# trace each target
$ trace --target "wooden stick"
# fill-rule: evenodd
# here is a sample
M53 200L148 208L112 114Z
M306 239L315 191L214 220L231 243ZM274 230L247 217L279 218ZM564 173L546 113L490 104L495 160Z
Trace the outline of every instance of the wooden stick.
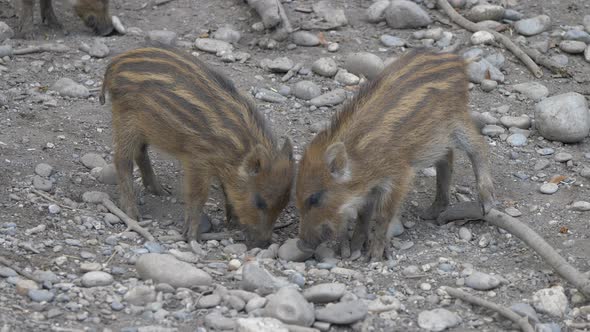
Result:
M590 279L583 274L571 265L550 245L539 235L525 224L510 216L493 208L487 215L482 216L482 211L479 203L475 202L470 202L471 204L463 204L451 207L441 214L437 220L440 224L453 220L457 220L466 218L473 219L482 219L489 223L505 230L509 233L517 237L531 248L563 278L572 284L586 297L590 299ZM446 221L441 219L446 217ZM457 206L461 207L458 210Z
M62 44L47 43L47 44L36 45L27 47L22 49L17 49L13 50L13 55L23 55L32 53L51 52L55 52L62 53L67 52L71 49L67 46Z
M509 309L481 298L475 296L467 293L455 288L447 287L443 287L441 288L451 296L472 304L478 305L496 312L502 316L510 320L518 325L523 332L534 332L534 328L530 325L527 318L519 315L513 311Z
M48 195L40 191L35 189L31 189L32 192L53 203L63 208L64 208L72 210L76 210L76 208L71 207L67 205L61 203L54 199Z
M527 54L530 57L537 63L553 72L554 74L558 74L564 77L572 77L572 74L565 68L558 65L553 61L543 55L537 49L523 47L523 49Z
M29 279L40 283L41 281L33 276L33 275L16 266L13 262L3 256L0 256L0 264L1 264L9 268L10 268L19 274Z
M101 203L112 213L121 219L127 226L127 230L131 230L136 232L141 235L149 241L156 241L152 234L144 228L140 226L136 220L132 219L128 216L113 203L110 199L104 198Z
M494 30L487 29L483 29L473 22L465 18L454 10L455 9L449 4L447 0L437 0L438 5L451 19L454 22L463 28L473 32L482 31L486 31L490 33L518 58L522 61L535 77L540 78L543 76L543 72L538 66L520 47L515 44L507 37Z

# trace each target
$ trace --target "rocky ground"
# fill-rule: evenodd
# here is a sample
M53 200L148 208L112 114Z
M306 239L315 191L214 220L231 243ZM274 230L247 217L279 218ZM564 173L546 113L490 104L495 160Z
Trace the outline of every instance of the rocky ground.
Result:
M0 0L0 92L0 254L14 263L14 269L0 265L0 331L214 331L221 330L258 331L507 331L519 329L496 313L450 298L440 286L455 286L524 315L540 331L590 330L590 307L587 301L517 238L480 221L456 222L441 227L417 217L420 209L428 206L434 192L434 168L424 170L418 177L403 212L405 232L391 241L395 259L379 263L341 261L328 244L320 247L313 257L304 257L288 239L297 236L297 213L291 205L282 215L278 224L294 223L275 232L274 243L270 248L248 250L243 244L229 240L187 243L179 239L183 209L178 162L167 156L153 151L156 173L174 194L164 198L147 194L136 180L145 226L157 239L147 242L135 232L127 232L121 220L91 198L105 191L116 203L118 196L112 165L110 110L98 103L97 96L106 64L113 55L143 44L146 38L174 44L228 74L242 90L250 91L279 136L292 138L298 159L305 144L358 88L404 50L424 45L442 49L462 41L459 51L472 61L468 71L472 82L470 106L489 144L499 209L527 224L551 243L570 263L582 271L590 271L590 246L588 189L590 176L590 117L586 95L590 94L590 23L589 4L575 0L549 1L517 0L452 0L460 13L486 27L505 29L503 33L536 49L571 75L558 75L546 70L538 80L487 32L470 33L453 25L431 0L408 2L332 0L325 2L306 0L284 1L284 6L293 26L300 29L285 40L265 29L258 15L241 0L112 1L112 14L118 16L126 27L126 35L95 39L82 25L63 1L55 5L65 30L52 30L37 23L35 40L10 39L17 21L11 2ZM476 194L471 166L462 155L457 159L453 191L455 202L473 200ZM223 202L216 186L206 206L215 231L223 231ZM10 56L10 51L49 41L67 47L64 51Z

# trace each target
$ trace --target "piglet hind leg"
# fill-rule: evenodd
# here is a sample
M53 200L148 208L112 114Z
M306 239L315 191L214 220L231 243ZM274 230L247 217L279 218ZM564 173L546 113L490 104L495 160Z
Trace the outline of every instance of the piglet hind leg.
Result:
M189 163L183 163L185 176L184 183L185 207L185 217L183 233L187 241L195 240L200 242L202 233L204 231L201 226L201 221L203 212L203 208L208 196L210 182L210 178L200 169Z
M449 149L446 155L440 160L436 162L436 194L435 199L430 207L424 210L421 214L421 218L428 220L435 220L441 212L442 212L448 207L450 200L450 187L453 171L453 150Z
M49 27L54 28L62 28L62 26L59 22L54 12L52 4L52 0L40 0L40 6L42 22L46 23Z
M141 220L133 185L133 156L137 154L139 149L142 144L135 134L132 127L121 126L123 120L113 112L113 135L114 151L114 164L116 169L118 180L120 196L120 205L122 210L131 218L137 220Z

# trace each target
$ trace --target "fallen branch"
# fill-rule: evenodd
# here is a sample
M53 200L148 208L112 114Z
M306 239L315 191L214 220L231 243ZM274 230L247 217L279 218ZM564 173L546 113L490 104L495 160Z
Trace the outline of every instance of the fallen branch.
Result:
M232 238L236 239L240 239L241 237L239 232L221 232L217 233L201 233L201 241L205 241L216 240L218 241ZM158 238L161 242L176 241L184 241L185 237L181 235L170 235L166 236L161 236Z
M518 325L522 331L527 332L535 332L534 328L529 323L527 318L519 315L513 311L509 309L483 299L472 295L455 288L447 287L443 287L442 289L451 296L472 304L481 306L496 312L502 316L510 320Z
M530 228L519 220L497 210L493 209L486 215L482 217L482 211L479 203L473 202L466 202L449 208L441 214L437 220L439 224L443 224L453 220L466 219L482 219L489 223L505 230L509 233L517 237L531 248L563 278L572 284L586 297L590 299L590 279L583 274L571 265L562 257L543 238Z
M13 270L19 274L29 279L40 283L42 281L35 277L31 274L16 266L13 262L6 258L2 256L0 256L0 264L1 264Z
M127 231L131 230L136 232L142 236L148 241L154 241L155 239L151 233L147 230L140 226L136 220L132 219L125 213L121 210L112 202L107 194L103 192L88 192L83 195L84 201L88 203L101 204L105 206L110 212L114 214L122 220L127 226Z
M437 0L438 6L448 15L451 20L463 28L469 30L470 32L485 31L489 32L519 59L520 59L533 74L535 77L540 78L543 76L543 72L533 60L518 46L507 37L497 31L489 29L483 29L475 23L465 18L454 10L455 9L449 4L447 0Z
M537 63L542 66L548 69L555 74L561 75L563 77L572 77L572 74L568 72L566 68L560 66L549 58L545 57L542 53L535 49L523 47L523 49L527 54L530 57Z
M63 208L69 209L72 210L76 210L76 208L71 207L67 205L63 204L58 201L54 199L48 195L40 191L35 189L31 189L32 192L53 203Z

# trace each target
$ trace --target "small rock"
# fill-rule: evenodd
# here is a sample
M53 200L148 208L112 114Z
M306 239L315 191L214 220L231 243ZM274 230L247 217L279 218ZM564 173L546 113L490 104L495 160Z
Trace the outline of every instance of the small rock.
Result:
M315 319L313 305L307 302L303 296L295 289L290 287L281 288L276 294L271 295L265 308L265 315L276 318L287 324L299 325L308 327L312 325Z
M461 318L457 314L442 308L438 308L433 310L420 312L418 316L418 324L420 327L429 331L442 331L448 328L457 326L462 322Z
M489 74L489 79L499 82L503 82L505 78L502 72L498 68L494 67L491 63L484 59L476 62L469 62L467 69L467 73L471 82L476 83L480 83L484 80L486 80Z
M360 79L359 77L351 73L344 69L340 69L337 73L334 78L335 80L343 85L347 86L356 85L359 83Z
M146 40L150 41L154 41L166 45L175 45L176 43L177 36L176 32L172 31L162 30L154 30L147 32L146 39Z
M112 185L116 185L118 182L117 174L116 172L116 168L114 164L107 164L106 166L102 167L98 175L98 181L104 184Z
M36 289L30 289L28 293L29 298L33 301L36 302L51 302L55 296L55 294L48 290Z
M330 42L332 43L328 43L327 50L330 52L337 52L339 49L339 44L334 42Z
M334 302L339 300L344 294L346 290L346 285L339 283L326 283L322 284L315 285L307 289L303 293L303 295L307 301L314 303L321 303Z
M131 288L124 296L124 300L133 305L140 306L145 306L151 303L156 301L156 293L154 287L142 285Z
M519 210L513 207L508 207L505 211L507 214L511 216L516 218L517 217L521 216L522 214Z
M588 111L588 105L584 96L574 92L569 92L544 99L535 106L535 127L544 138L565 143L574 143L582 140L587 137L590 131L590 114Z
M550 57L550 59L554 62L556 66L563 68L567 66L569 62L569 58L564 54L557 54Z
M482 91L486 92L490 92L494 90L498 85L497 81L485 79L480 83Z
M340 104L345 101L346 97L346 90L338 88L310 100L311 104L318 107L323 106L334 106Z
M554 157L557 162L566 162L572 159L574 157L570 154L565 152L559 152L561 153L557 153Z
M255 310L262 308L266 305L267 301L267 298L263 297L255 297L247 302L245 309L246 312L249 313Z
M55 204L51 204L48 206L48 210L50 214L59 214L61 212L61 208L57 205Z
M319 45L320 43L319 37L312 33L307 31L303 31L302 30L294 32L291 36L293 44L294 43L297 45L310 47Z
M573 40L583 42L586 44L590 44L590 34L582 30L573 29L568 31L564 34L562 38L566 40Z
M278 254L279 258L287 261L302 262L308 259L313 256L313 252L310 251L306 252L302 251L298 248L297 243L298 239L288 239L279 249Z
M233 47L230 43L220 40L211 39L207 38L197 38L194 45L198 49L202 51L215 54L219 54L230 53L233 51Z
M515 84L513 87L514 90L526 96L534 101L539 101L543 99L548 96L549 92L547 88L543 85L537 82L527 82L525 83Z
M255 98L258 99L268 102L279 103L285 102L287 99L286 97L278 93L268 89L262 88L256 90Z
M241 283L240 288L247 291L255 291L262 295L267 295L273 292L275 288L275 278L265 269L261 267L255 263L248 263L244 265L242 271L242 279Z
M35 173L38 175L46 178L50 176L53 172L53 167L45 163L39 163L35 168Z
M13 29L8 26L5 22L0 21L0 44L4 42L4 41L13 37L14 37L14 33Z
M17 281L15 285L17 294L24 296L28 294L30 290L35 290L39 289L39 287L36 282L31 280L25 279L21 279Z
M221 296L216 293L212 293L214 294L204 296L199 299L197 303L197 307L201 309L205 309L212 308L218 306L221 302Z
M312 71L317 74L323 76L327 77L331 77L335 75L338 71L338 67L336 63L332 58L324 57L315 61L312 65Z
M321 90L318 85L311 81L301 81L296 83L292 91L294 96L300 99L306 100L310 100L317 97L321 95Z
M553 194L558 191L559 188L557 184L553 183L546 183L542 185L541 184L540 191L541 193L546 194Z
M499 136L505 132L505 129L502 127L495 125L485 125L481 131L482 134L488 136L492 137L496 137Z
M353 53L347 56L344 64L344 68L350 72L356 75L361 75L365 76L369 80L374 78L383 70L385 66L382 60L376 55L371 53L365 52L360 52L358 53Z
M238 43L241 38L241 33L230 26L224 26L215 31L212 36L214 39L224 41L228 43L234 44Z
M366 11L366 17L368 22L373 23L378 23L384 20L385 20L385 10L389 7L390 3L390 0L378 0L380 1L375 1Z
M486 44L492 43L495 39L494 35L489 32L485 31L476 31L478 32L473 33L470 39L471 43L475 45Z
M582 201L575 201L570 207L572 210L577 211L590 211L590 202Z
M382 44L388 47L400 47L405 46L406 42L404 39L397 37L385 34L380 37L380 40Z
M466 14L466 18L474 22L479 22L487 20L499 21L503 18L505 11L504 7L497 5L491 5L483 4L475 6L469 10Z
M517 117L509 116L501 116L500 121L504 127L510 128L514 127L522 129L529 129L531 124L531 119L527 116L521 116Z
M0 277L6 278L10 277L14 277L18 275L14 270L8 267L2 266L0 266Z
M330 2L326 0L323 0L318 2L313 3L312 7L314 12L317 16L322 18L326 23L326 28L334 29L349 24L345 14L344 10L333 7Z
M551 20L549 16L545 15L540 15L535 17L527 19L518 20L514 25L515 30L520 34L526 36L532 36L548 30L551 26Z
M464 227L461 227L459 230L459 237L463 240L469 242L467 241L471 241L472 237L472 233L471 232L468 228Z
M565 40L560 42L559 47L561 50L567 53L574 54L579 54L584 52L586 48L586 43L579 41L569 40Z
M83 156L80 159L83 165L87 167L88 169L92 169L98 167L105 167L107 164L105 160L104 160L102 156L94 153L88 153Z
M81 282L84 287L93 287L108 286L114 282L113 276L108 273L100 271L92 271L82 275Z
M495 288L499 286L500 280L494 276L479 272L476 271L466 278L465 283L466 286L477 290L490 290Z
M58 92L61 96L75 98L88 98L90 94L89 90L84 86L75 82L68 78L61 78L52 85L51 90Z
M392 2L385 11L385 18L389 26L394 29L408 29L424 27L432 23L432 21L427 12L423 10L420 6L413 2L405 0L397 0Z
M239 259L233 259L229 261L228 265L228 269L229 271L233 271L238 270L241 266L242 265Z
M568 307L568 300L564 292L563 287L559 286L554 287L540 290L534 293L532 301L535 308L537 311L544 313L557 317L563 317L567 311Z
M290 332L290 329L285 326L282 322L274 318L266 317L251 317L249 318L238 318L236 322L236 331L239 332Z
M166 283L174 287L182 287L189 288L199 286L207 286L212 283L212 279L210 275L188 263L177 260L174 256L166 254L153 254L151 253L140 256L136 263L136 268L139 275L143 280L151 279L157 283Z
M288 71L295 66L294 62L290 59L286 57L280 57L273 60L266 64L266 66L271 72L284 73L288 72Z
M350 302L342 302L326 306L325 308L317 309L315 312L315 316L318 321L322 321L334 324L352 324L365 318L368 313L368 306L362 301L352 301Z
M518 303L513 305L509 308L518 314L529 318L534 322L539 322L539 319L537 314L535 310L530 304L524 303Z
M507 139L507 143L514 147L525 146L527 143L527 138L525 135L518 133L517 133L510 135Z
M230 330L233 331L235 330L236 324L235 320L224 316L219 312L215 311L205 316L204 320L205 326L206 326L216 331Z
M107 45L100 39L94 39L93 43L92 44L89 48L88 50L88 54L96 58L103 58L108 56L110 52L110 51Z

